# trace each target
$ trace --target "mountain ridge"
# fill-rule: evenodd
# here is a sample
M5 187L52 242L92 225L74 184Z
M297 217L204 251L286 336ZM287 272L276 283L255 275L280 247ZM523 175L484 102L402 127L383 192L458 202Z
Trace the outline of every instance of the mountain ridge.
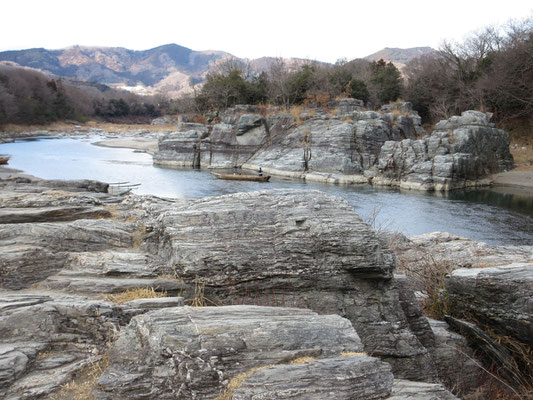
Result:
M0 52L0 63L8 62L35 69L61 77L99 83L132 91L143 94L152 94L163 93L171 97L178 97L193 91L193 82L202 81L207 73L217 64L229 58L234 58L250 65L252 69L259 71L266 70L270 61L275 57L263 57L251 60L238 58L226 52L218 50L196 51L173 42L145 50L133 50L121 47L85 46L76 45L62 49L50 50L43 48L35 48ZM364 58L369 60L378 55L385 60L399 63L415 56L427 53L431 47L405 49L387 48ZM305 63L313 62L324 65L329 63L297 58L288 58L284 60L288 66L296 68Z

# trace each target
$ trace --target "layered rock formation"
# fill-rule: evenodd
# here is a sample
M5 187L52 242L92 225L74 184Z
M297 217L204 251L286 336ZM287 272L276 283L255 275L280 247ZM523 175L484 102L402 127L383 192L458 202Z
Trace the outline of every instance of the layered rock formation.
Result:
M237 398L287 393L319 400L333 391L341 398L355 392L366 398L398 398L418 387L426 398L454 398L440 386L416 383L393 384L393 377L437 383L439 364L434 358L437 341L422 315L411 290L392 274L396 263L391 252L344 200L318 192L287 190L256 192L201 199L168 201L151 197L131 196L123 199L96 191L101 184L61 183L62 191L57 191L57 182L16 177L2 181L5 189L1 194L0 247L2 274L0 297L0 392L8 399L50 397L61 385L100 359L110 361L110 366L100 380L99 398L137 398L141 395L163 398L172 396L212 398L231 387L230 381L253 369L233 395ZM185 295L187 304L210 303L221 307L183 308L181 298L130 301L122 306L98 296L141 287ZM123 332L108 354L106 344ZM313 383L318 376L324 381L322 387ZM288 363L302 357L312 357L294 364ZM258 129L250 118L250 130ZM336 379L344 376L342 386ZM261 382L270 381L266 389Z
M458 269L452 272L445 280L446 292L449 299L450 311L454 315L466 315L485 326L490 326L491 330L501 335L509 335L533 347L533 263L518 263L498 267L463 269Z
M406 140L385 143L381 150L378 163L378 170L380 175L375 184L395 185L404 188L410 188L441 191L487 184L480 180L492 173L499 172L513 167L513 161L509 151L509 137L504 131L497 129L490 121L490 115L475 111L465 111L460 117L456 116L438 123L431 135L417 140L406 139Z
M217 304L231 304L235 303L305 307L323 313L332 313L346 317L353 323L369 354L378 355L392 364L399 377L433 380L437 377L427 351L411 331L399 303L397 286L392 277L394 260L391 252L382 246L370 227L362 221L345 201L317 191L274 190L201 199L152 213L153 218L146 223L151 235L146 247L147 251L160 254L173 265L178 275L186 281L198 279L206 283L206 294Z
M488 175L514 167L509 150L509 137L490 122L491 115L475 111L468 111L437 124L434 132L427 136L421 125L421 119L408 102L384 106L380 112L364 111L360 101L353 99L345 99L333 104L337 112L327 112L320 108L310 109L296 116L278 113L262 116L256 106L238 106L218 116L221 123L212 126L190 127L186 124L177 132L166 135L160 142L159 151L154 157L154 164L209 168L229 168L240 167L253 170L263 169L266 173L331 183L368 183L429 191L433 190L442 191L489 184Z

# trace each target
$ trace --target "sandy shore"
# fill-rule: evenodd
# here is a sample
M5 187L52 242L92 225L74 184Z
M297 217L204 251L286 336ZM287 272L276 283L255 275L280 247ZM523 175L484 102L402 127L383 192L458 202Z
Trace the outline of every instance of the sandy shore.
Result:
M149 153L153 155L157 152L158 146L158 138L140 138L128 137L130 138L109 139L93 143L95 145L103 147L122 148L127 148Z
M492 175L493 185L496 187L517 187L525 189L530 190L533 196L533 171L526 171L514 170Z

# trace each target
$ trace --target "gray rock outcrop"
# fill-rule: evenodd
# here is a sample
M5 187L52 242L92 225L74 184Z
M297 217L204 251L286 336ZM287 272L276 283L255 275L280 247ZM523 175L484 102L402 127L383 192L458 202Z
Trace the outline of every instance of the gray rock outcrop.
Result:
M456 116L438 123L431 135L417 140L408 139L400 141L389 141L384 144L379 155L378 165L379 177L374 183L397 186L410 189L433 190L441 191L487 184L481 181L492 173L499 172L513 167L513 160L509 150L509 137L505 132L496 128L490 121L490 115L475 111L465 111L460 117Z
M100 398L127 398L142 393L147 396L189 396L197 392L199 398L211 398L220 393L236 375L261 367L242 382L243 397L259 390L261 376L276 380L271 393L283 393L295 376L311 377L292 388L292 394L318 399L335 389L340 397L355 392L366 398L387 398L395 393L393 377L436 383L438 364L433 358L436 340L404 278L394 278L395 259L392 253L345 201L320 192L289 190L265 191L191 200L169 201L148 196L117 197L95 191L104 185L62 185L70 192L54 190L58 184L42 180L38 184L27 178L7 181L0 197L4 219L0 221L0 265L2 269L0 305L0 385L8 399L46 397L94 361L103 357L108 339L134 319L108 356L112 365L101 379ZM120 304L98 299L100 295L136 288L152 288L173 295L182 293L192 305L197 300L221 306L199 309L183 307L183 298L142 299ZM6 293L6 289L34 286L31 290ZM296 364L284 365L300 357L312 357ZM322 388L312 383L318 375L323 378ZM334 381L343 375L345 386ZM381 360L362 356L363 351ZM225 306L233 304L249 304L242 307ZM432 394L437 388L424 386ZM93 212L80 212L80 207Z
M225 390L230 381L238 375L269 365L286 364L301 357L326 358L338 356L346 352L360 352L362 348L361 342L349 321L338 316L318 315L308 310L273 307L241 306L220 307L182 307L165 309L134 317L130 324L113 345L109 354L111 364L99 380L99 389L96 393L96 399L129 399L147 397L165 399L205 399L214 398ZM371 379L366 385L387 385L387 379L393 380L388 366L373 358L367 365L373 364L386 378L382 384Z
M296 118L288 114L272 114L262 117L257 106L239 106L228 110L219 116L222 123L213 126L210 133L205 125L201 129L190 124L181 126L180 131L169 134L160 141L159 150L154 157L154 164L209 168L241 168L256 170L261 167L266 173L332 183L367 183L428 191L443 191L491 184L488 175L514 167L509 148L509 136L490 122L491 115L475 111L466 111L461 115L439 122L431 135L427 135L421 125L421 119L410 103L402 102L383 106L380 112L363 110L362 103L355 99L343 99L336 103L338 112L335 116L319 108L307 109Z
M509 335L533 347L533 264L527 263L518 263L498 267L463 269L454 270L445 280L446 293L449 301L450 313L455 316L466 315L484 325L489 326L496 333L502 335Z
M317 191L274 190L270 191L237 194L196 200L151 213L153 218L145 223L150 235L142 249L167 259L181 278L189 284L198 279L205 284L205 294L216 304L249 304L305 307L321 313L337 314L350 319L360 336L368 353L379 356L392 364L396 375L407 378L432 380L437 377L427 351L410 329L399 301L398 287L392 276L394 258L387 248L382 247L377 237L345 201Z

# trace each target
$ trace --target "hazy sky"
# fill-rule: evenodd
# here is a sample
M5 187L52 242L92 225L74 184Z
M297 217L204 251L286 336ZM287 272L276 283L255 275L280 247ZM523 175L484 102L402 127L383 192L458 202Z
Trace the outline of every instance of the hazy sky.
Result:
M74 45L93 46L117 46L140 50L174 42L196 50L224 50L239 57L256 58L263 56L300 57L332 62L340 58L351 59L368 55L385 47L438 46L444 38L460 40L469 32L491 24L500 24L509 20L533 15L533 0L448 0L444 1L376 0L355 1L341 0L265 0L261 1L219 0L174 1L158 0L93 0L89 1L63 0L1 0L0 50L12 50L39 47L58 49Z

